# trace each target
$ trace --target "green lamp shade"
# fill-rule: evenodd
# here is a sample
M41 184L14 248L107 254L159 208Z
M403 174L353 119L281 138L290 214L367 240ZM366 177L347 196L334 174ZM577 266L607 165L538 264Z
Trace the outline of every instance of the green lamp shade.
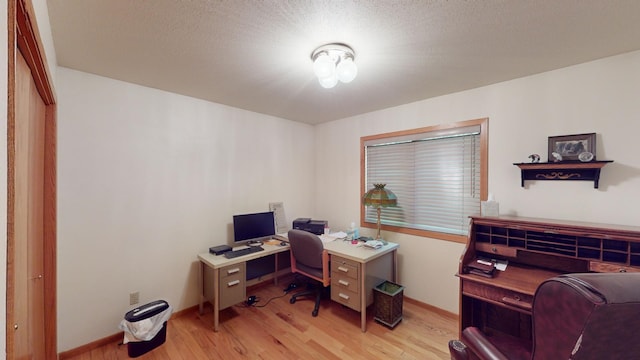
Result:
M385 188L385 184L374 184L374 188L370 189L363 197L362 201L365 206L378 207L385 207L396 206L397 202L397 198L395 194L391 191Z

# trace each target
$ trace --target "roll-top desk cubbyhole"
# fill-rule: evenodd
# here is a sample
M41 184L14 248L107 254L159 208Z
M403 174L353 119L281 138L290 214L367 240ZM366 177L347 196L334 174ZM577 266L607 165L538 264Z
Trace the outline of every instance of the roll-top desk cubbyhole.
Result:
M531 332L531 302L539 284L551 277L568 272L619 272L640 271L640 227L516 217L487 217L473 216L471 220L469 243L461 257L459 266L460 288L460 331L469 326L474 326L490 331L502 332L529 339ZM508 260L507 271L495 271L494 277L486 277L466 272L465 265L480 258Z

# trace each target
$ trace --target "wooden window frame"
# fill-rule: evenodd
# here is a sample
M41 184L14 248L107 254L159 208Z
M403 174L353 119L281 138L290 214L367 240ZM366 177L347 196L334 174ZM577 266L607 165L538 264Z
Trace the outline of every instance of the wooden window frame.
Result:
M418 134L472 126L480 126L480 200L487 200L488 187L488 118L480 118L478 119L470 120L447 124L419 128L366 136L360 138L360 199L366 192L366 149L365 144L370 141L402 136L408 136ZM466 243L468 238L467 236L424 230L381 224L381 230L431 238L460 243ZM373 223L365 222L365 217L366 209L362 204L360 207L360 227L376 229L377 224Z

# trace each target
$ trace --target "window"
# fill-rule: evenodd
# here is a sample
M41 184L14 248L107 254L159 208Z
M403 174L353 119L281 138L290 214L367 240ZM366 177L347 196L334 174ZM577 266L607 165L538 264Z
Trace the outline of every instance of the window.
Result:
M486 199L487 189L487 149L488 119L478 119L451 124L370 136L361 138L362 163L361 173L362 195L376 183L385 183L387 189L393 191L398 199L398 205L394 207L384 208L381 215L381 223L384 230L399 232L465 243L468 231L468 215L480 214L480 201ZM361 225L365 227L376 227L377 219L376 209L361 207Z

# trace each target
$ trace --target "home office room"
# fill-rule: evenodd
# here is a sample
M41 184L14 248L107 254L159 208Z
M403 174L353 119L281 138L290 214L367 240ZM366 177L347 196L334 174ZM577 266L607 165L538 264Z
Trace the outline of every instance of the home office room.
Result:
M640 163L636 138L640 132L640 28L632 14L640 13L640 4L632 1L531 2L313 1L309 2L261 1L128 2L116 1L10 0L0 17L8 19L8 34L14 34L16 8L23 9L37 35L34 39L55 95L56 126L55 293L55 317L47 319L43 337L56 345L29 353L69 359L132 358L121 327L126 313L160 299L170 306L161 344L140 356L147 359L169 358L474 359L477 343L490 342L506 358L529 358L532 351L544 353L534 329L537 287L591 282L591 278L571 273L624 276L623 296L638 297L633 272L640 268L640 226L636 202L640 197ZM261 252L280 262L273 271L240 281L242 299L220 307L209 290L228 264L251 267L250 260L268 257L255 253L232 258L208 253L212 246L236 247L235 216L269 212L273 203L283 204L272 233L289 236L296 219L322 220L337 238L328 240L324 229L310 229L329 255L331 269L353 261L361 281L356 305L342 303L334 282L328 282L315 313L313 300L290 301L291 295L309 284L323 285L295 272L294 243L265 239ZM374 286L383 281L402 287L401 318L391 325L379 319ZM17 358L22 341L13 320L21 305L8 300L2 344L9 358ZM362 200L380 182L396 199L382 208ZM349 63L351 73L328 81L317 64L328 59L336 72ZM629 354L597 355L585 334L583 358L628 358ZM11 236L11 222L4 242L9 265L19 238ZM490 278L468 271L477 260L490 262ZM532 269L510 287L497 284L516 270ZM394 151L403 143L437 145L408 153ZM506 336L518 339L517 355L497 341ZM618 322L610 333L631 333L635 323ZM383 240L382 249L366 249L364 239ZM343 240L354 224L362 241ZM376 273L375 251L380 251L384 272ZM3 287L9 300L14 298L10 276ZM415 162L437 164L427 170L407 160L415 155ZM11 125L13 101L3 101ZM454 175L443 168L453 164L464 169ZM2 79L10 93L15 86L11 77ZM494 270L495 263L505 260L506 270ZM397 159L385 162L388 148ZM636 305L624 314L640 314ZM1 48L21 47L10 41ZM14 172L10 161L4 173ZM12 206L3 209L11 219Z

